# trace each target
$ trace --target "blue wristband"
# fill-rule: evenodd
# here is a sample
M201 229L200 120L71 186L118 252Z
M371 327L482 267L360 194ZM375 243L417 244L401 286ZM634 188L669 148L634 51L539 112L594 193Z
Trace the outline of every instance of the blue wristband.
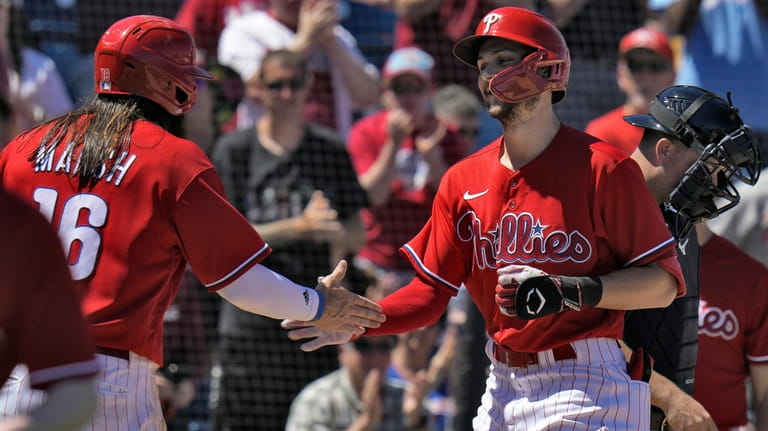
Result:
M320 292L316 290L315 290L318 296L318 307L317 312L314 318L312 319L313 321L317 320L322 317L325 307L325 300L324 295Z

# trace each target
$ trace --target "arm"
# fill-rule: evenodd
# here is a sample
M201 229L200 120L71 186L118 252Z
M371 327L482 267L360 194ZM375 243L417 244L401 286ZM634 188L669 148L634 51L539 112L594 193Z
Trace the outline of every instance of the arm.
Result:
M755 425L756 431L768 431L768 363L750 363L749 369L754 399Z
M339 237L343 230L343 226L338 220L338 214L322 191L316 190L302 213L296 216L268 223L253 225L264 240L274 247L279 247L300 240L310 240L318 242L331 241Z
M600 276L584 276L574 277L551 275L533 267L522 265L508 265L498 270L498 284L496 288L496 301L503 314L526 320L531 320L570 309L577 311L583 306L620 310L666 307L673 301L678 291L677 278L655 263L642 266L623 269Z
M387 114L387 130L388 134L386 142L373 163L365 172L359 175L360 184L369 196L371 206L383 205L388 200L392 190L392 184L396 176L396 159L397 153L408 135L413 129L413 121L410 115L401 109L392 109Z
M323 46L325 52L330 58L332 62L341 72L344 81L349 90L351 96L359 106L363 106L374 105L378 102L380 93L379 88L379 73L373 65L366 62L363 57L347 47L337 34L333 33L325 42Z
M343 288L338 287L346 271L346 261L341 261L329 276L320 278L318 286L314 289L298 285L261 265L256 265L225 287L216 291L219 295L241 309L257 314L277 319L292 319L308 321L324 329L352 333L363 333L363 327L378 326L384 319L383 314L379 313L380 306Z
M44 403L34 410L27 414L10 417L0 421L0 431L33 431L56 430L77 430L88 421L95 410L96 402L95 377L90 378L83 378L69 379L50 386L46 391L46 399Z

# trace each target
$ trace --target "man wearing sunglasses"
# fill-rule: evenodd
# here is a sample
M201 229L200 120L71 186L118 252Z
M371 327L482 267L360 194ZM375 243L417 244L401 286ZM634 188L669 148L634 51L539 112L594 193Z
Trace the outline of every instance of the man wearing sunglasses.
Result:
M315 270L325 271L335 259L351 255L364 243L364 231L359 211L367 205L367 196L359 184L342 138L328 129L306 122L303 113L312 85L312 76L307 62L301 55L289 50L273 50L265 55L257 73L256 89L266 111L253 127L222 136L214 148L212 159L221 177L229 200L268 239L273 253L265 260L265 265L303 283L316 279ZM328 349L308 355L300 351L287 338L277 322L223 304L220 316L219 372L216 376L219 392L214 412L214 429L231 431L253 429L268 431L284 429L291 398L307 383L337 367L335 351ZM273 370L281 368L304 371L276 376ZM270 397L252 395L269 393Z
M647 113L649 105L657 93L674 84L675 74L673 62L673 52L667 35L656 29L648 27L641 27L625 35L620 41L616 71L617 84L626 97L624 104L588 123L585 129L586 132L620 149L627 155L632 153L641 139L643 129L623 121L623 116Z

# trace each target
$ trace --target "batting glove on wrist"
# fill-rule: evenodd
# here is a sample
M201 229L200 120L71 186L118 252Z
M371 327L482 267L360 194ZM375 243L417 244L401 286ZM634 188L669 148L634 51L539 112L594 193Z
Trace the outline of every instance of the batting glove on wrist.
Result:
M503 314L510 316L515 316L523 320L530 320L556 313L569 309L578 311L583 306L596 306L602 296L602 283L598 277L572 277L549 275L532 267L513 265L517 268L503 269L499 270L499 284L496 289L496 300ZM502 277L502 272L510 277ZM537 272L540 274L531 276Z
M502 314L512 317L517 316L516 307L516 296L521 283L530 278L547 275L548 274L534 267L523 265L516 265L512 264L501 268L497 272L498 276L495 299L499 307Z

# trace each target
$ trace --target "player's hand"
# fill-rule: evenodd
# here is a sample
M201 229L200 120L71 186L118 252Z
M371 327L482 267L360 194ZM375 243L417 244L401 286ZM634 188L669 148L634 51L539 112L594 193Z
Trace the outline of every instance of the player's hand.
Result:
M340 286L347 268L347 261L341 260L330 275L319 278L316 290L325 297L325 309L320 318L311 323L317 327L331 331L340 331L352 334L362 334L365 328L377 328L387 319L381 312L381 307L374 302L359 295L355 294Z
M516 307L517 293L520 286L527 279L540 276L545 276L548 274L531 266L510 264L497 270L498 277L497 282L495 299L502 314L512 317L517 316Z
M281 322L281 327L288 330L287 335L289 339L296 341L306 339L311 339L299 346L304 352L310 352L326 346L343 344L349 341L353 335L349 332L329 331L319 328L313 325L314 322L300 321L287 319Z
M700 403L690 396L684 393L680 393L680 395L673 397L665 413L668 425L675 431L718 431L718 428L709 414Z

